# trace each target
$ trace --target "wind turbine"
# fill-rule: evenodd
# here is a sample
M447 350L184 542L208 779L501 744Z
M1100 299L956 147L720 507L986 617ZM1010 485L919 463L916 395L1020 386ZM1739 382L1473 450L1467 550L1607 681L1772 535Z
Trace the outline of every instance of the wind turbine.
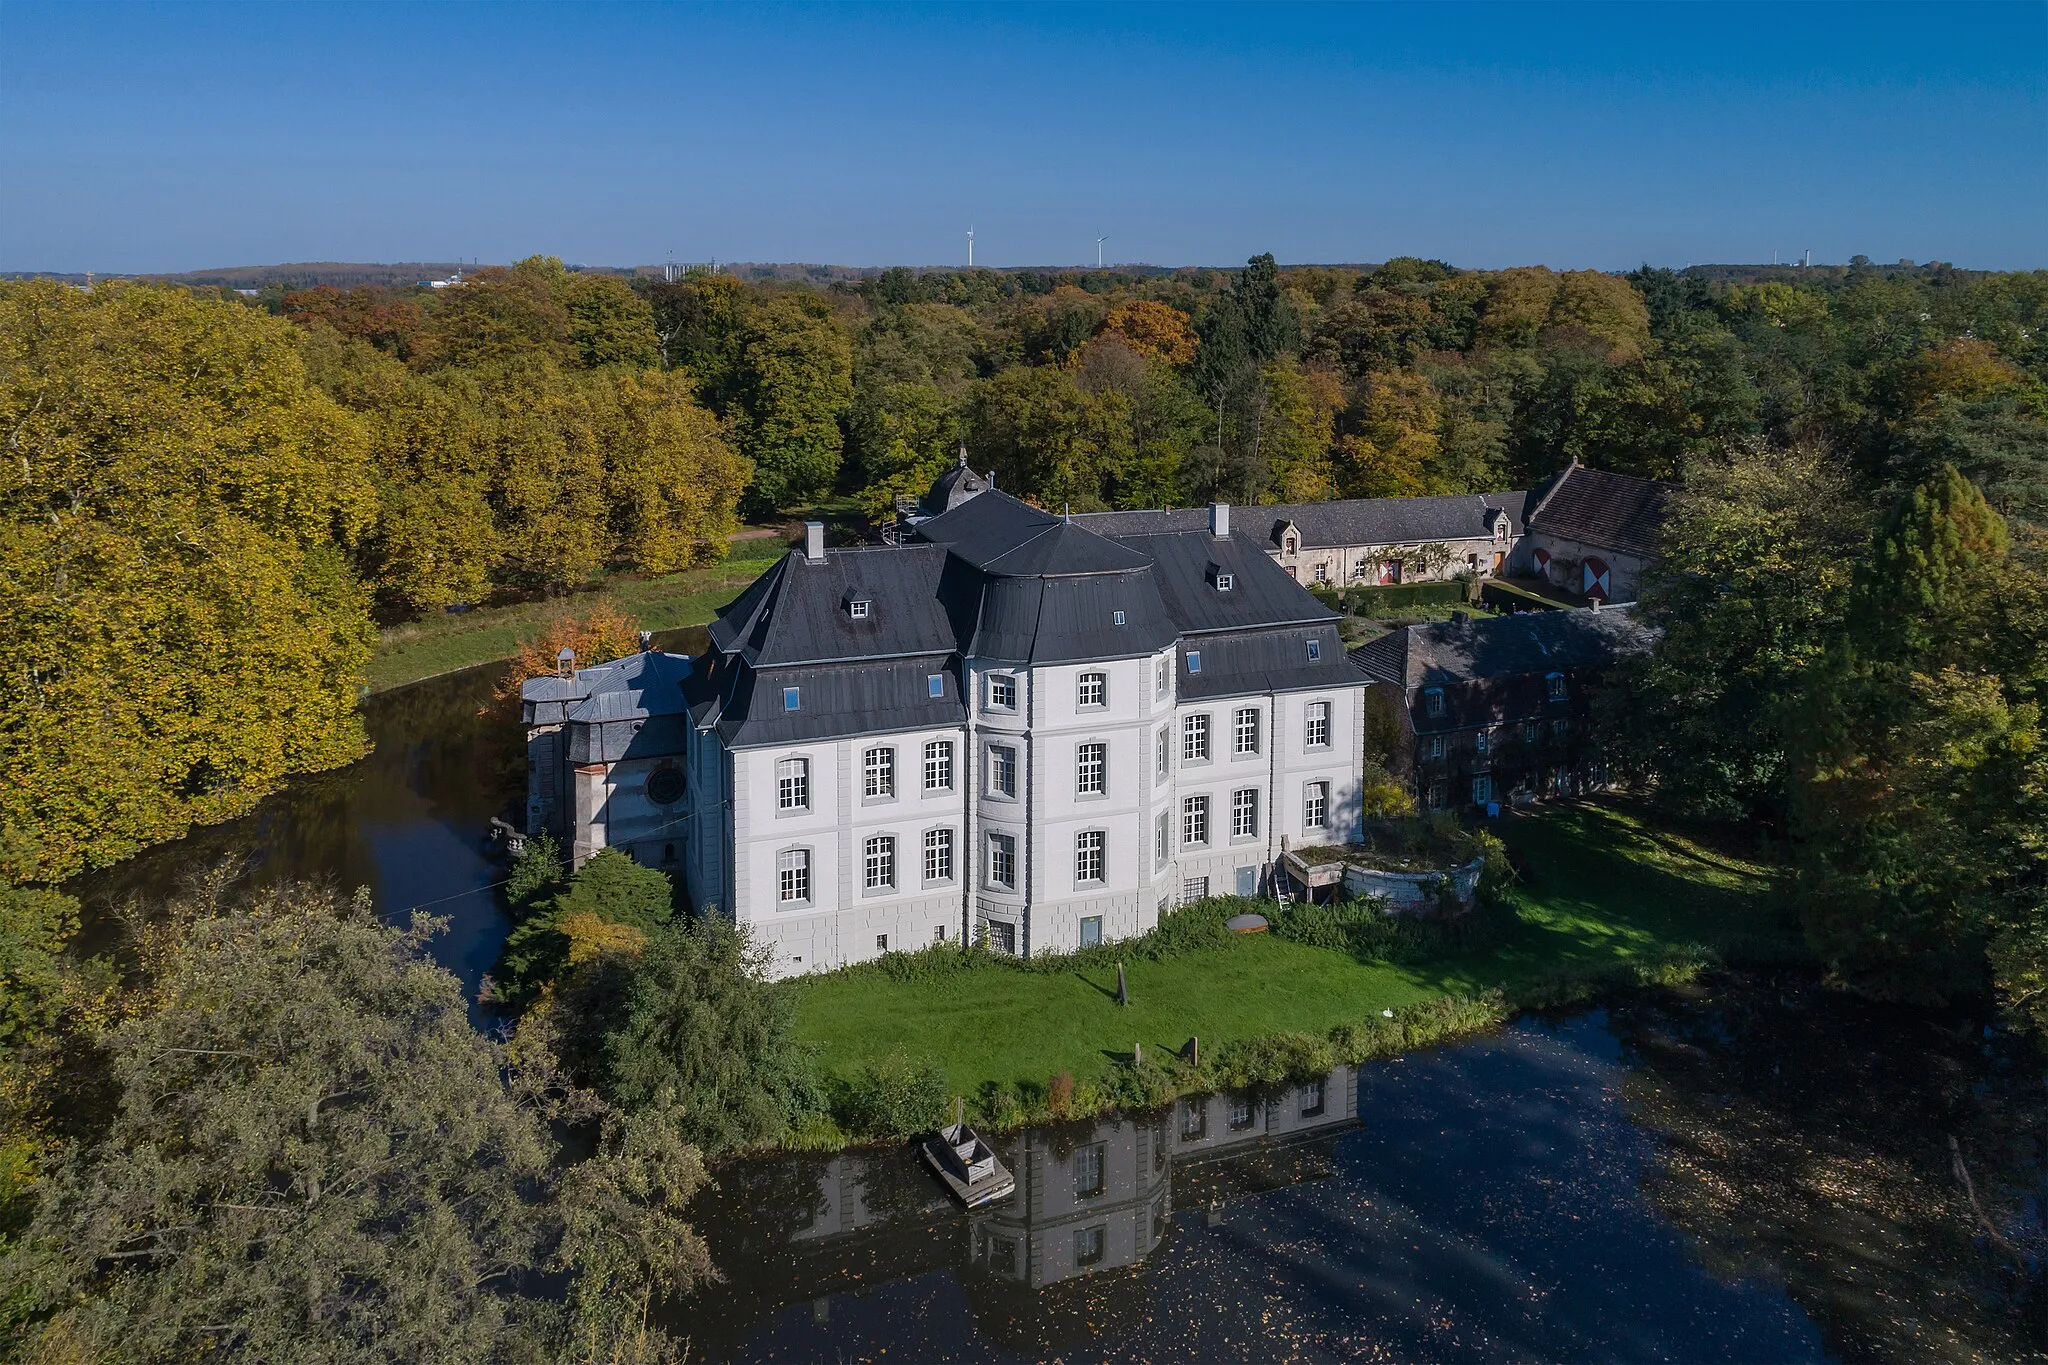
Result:
M1103 268L1103 244L1106 240L1106 236L1098 236L1096 243L1098 250L1098 258L1097 265L1098 269Z
M975 233L971 224L967 232L967 267L971 270L973 266L973 245Z

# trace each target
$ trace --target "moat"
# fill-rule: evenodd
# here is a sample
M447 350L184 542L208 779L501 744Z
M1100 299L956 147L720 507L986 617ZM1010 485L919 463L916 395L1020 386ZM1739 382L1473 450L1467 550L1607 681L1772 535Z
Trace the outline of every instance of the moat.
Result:
M1977 1018L1865 1006L1791 976L1721 978L1693 991L1645 993L1577 1014L1523 1019L1498 1035L1324 1077L1315 1096L1295 1086L1150 1115L1008 1135L997 1144L1021 1181L1016 1201L971 1215L957 1212L907 1150L881 1149L727 1162L695 1213L725 1279L670 1309L694 1357L727 1360L1237 1359L1912 1360L2048 1359L2043 1299L2043 1057ZM506 927L490 888L503 872L487 827L520 793L519 746L482 714L498 673L488 668L426 682L366 703L374 754L348 769L299 781L246 818L164 846L75 884L102 936L119 901L160 896L232 856L252 880L312 876L369 888L387 916L422 908L450 919L438 955L473 994L496 956Z

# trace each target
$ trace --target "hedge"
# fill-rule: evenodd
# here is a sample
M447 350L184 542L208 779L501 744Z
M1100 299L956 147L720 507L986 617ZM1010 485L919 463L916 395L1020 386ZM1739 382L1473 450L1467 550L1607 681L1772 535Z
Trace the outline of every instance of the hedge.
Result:
M1460 580L1444 580L1393 585L1355 587L1343 590L1342 601L1354 611L1363 615L1380 614L1403 607L1437 604L1458 604L1467 601L1467 583Z

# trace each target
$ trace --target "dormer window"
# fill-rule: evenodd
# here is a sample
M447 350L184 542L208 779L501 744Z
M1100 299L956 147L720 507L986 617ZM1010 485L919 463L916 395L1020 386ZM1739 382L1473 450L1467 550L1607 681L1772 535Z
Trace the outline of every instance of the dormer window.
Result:
M1227 572L1219 572L1216 577L1216 586L1219 591L1230 591L1234 586L1234 574Z
M928 678L928 696L932 698L943 698L945 674L930 674Z
M1424 691L1424 704L1425 714L1430 717L1442 717L1445 712L1445 702L1444 693L1441 688L1431 688Z
M1187 669L1190 674L1199 674L1201 670L1201 655L1199 651L1189 650L1186 655Z
M800 709L800 688L791 686L783 689L783 704L785 712L793 712Z
M1310 639L1306 642L1306 653L1308 662L1318 662L1321 657L1319 640Z
M845 609L851 620L865 620L870 616L872 600L863 590L855 588L848 591L844 600Z
M1298 540L1296 536L1290 534L1284 538L1284 549L1286 553L1295 553L1298 548Z

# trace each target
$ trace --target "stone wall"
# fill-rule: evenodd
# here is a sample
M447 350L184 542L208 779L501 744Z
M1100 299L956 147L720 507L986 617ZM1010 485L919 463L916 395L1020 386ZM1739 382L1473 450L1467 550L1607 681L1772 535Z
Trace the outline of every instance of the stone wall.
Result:
M1469 908L1474 904L1478 882L1483 868L1483 859L1474 859L1468 864L1452 869L1422 873L1400 873L1368 868L1353 864L1347 866L1344 877L1345 893L1355 896L1376 896L1386 898L1391 913L1402 914L1432 913L1438 909L1439 903L1435 888L1439 879L1449 878L1454 899L1460 908Z

